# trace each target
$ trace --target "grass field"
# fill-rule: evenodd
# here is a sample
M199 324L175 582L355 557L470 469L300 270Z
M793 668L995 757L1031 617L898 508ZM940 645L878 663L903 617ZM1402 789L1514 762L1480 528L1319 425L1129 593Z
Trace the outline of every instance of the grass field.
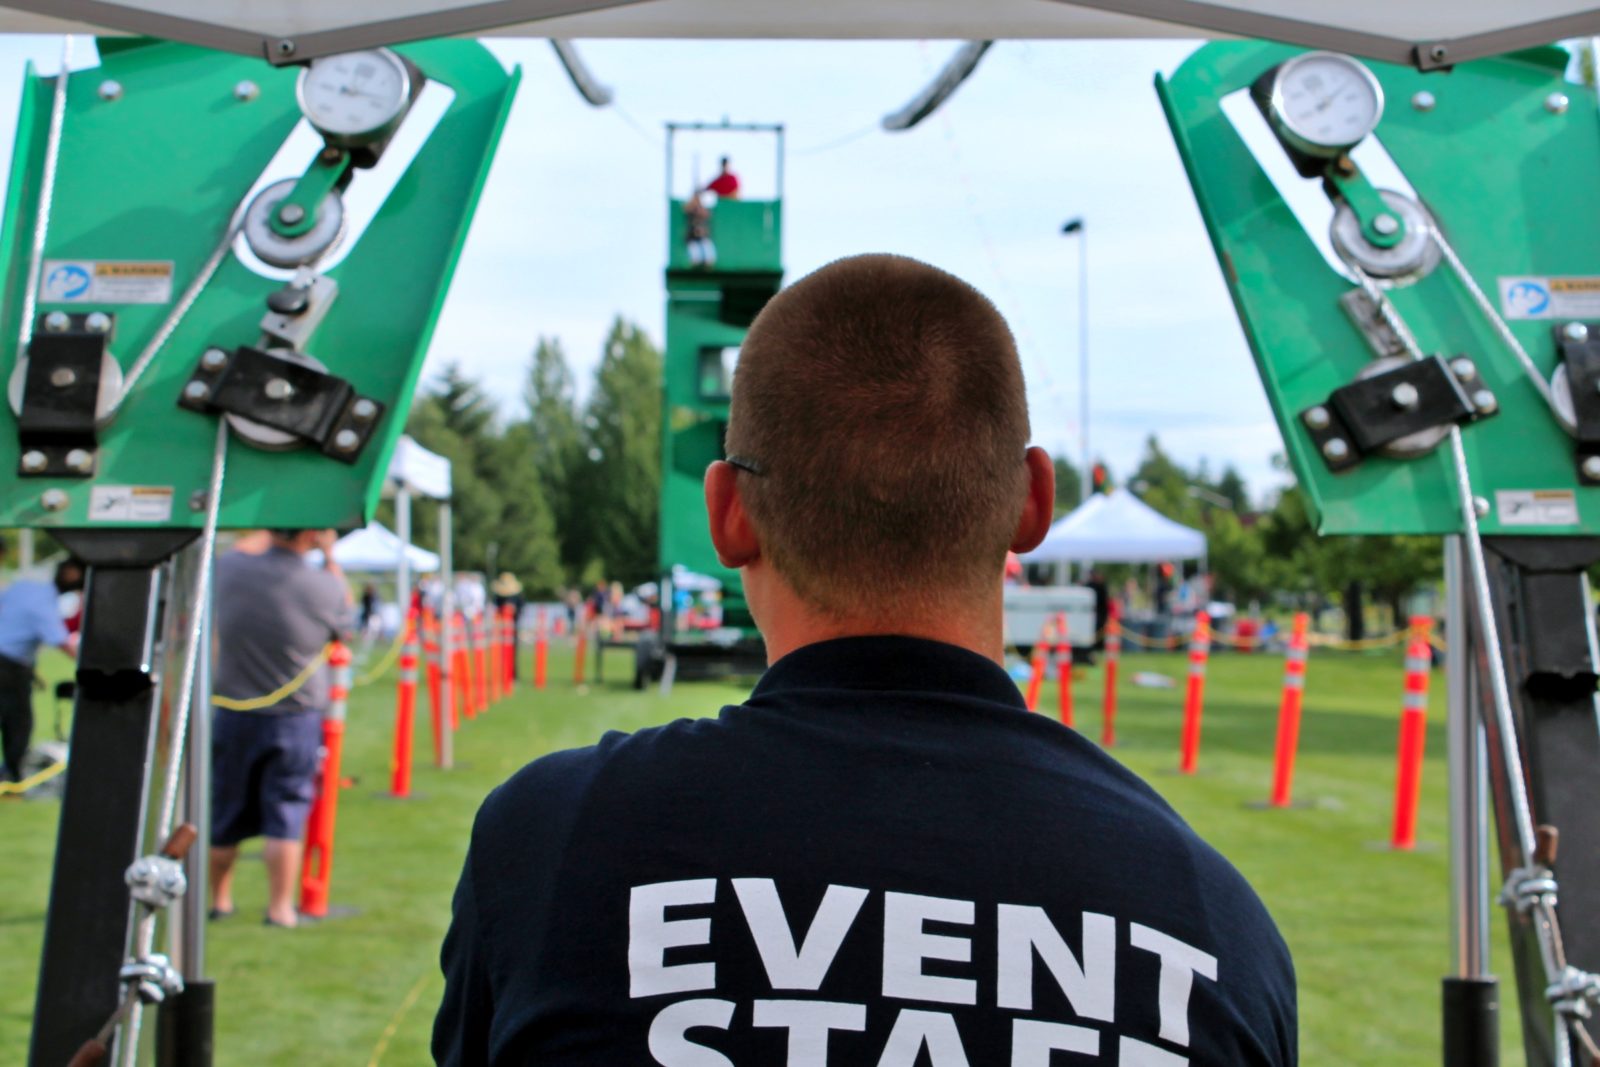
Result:
M1248 808L1267 795L1282 659L1220 655L1210 667L1199 775L1174 775L1183 691L1122 687L1116 756L1158 788L1191 823L1238 865L1266 900L1294 953L1300 981L1302 1063L1414 1066L1439 1061L1438 982L1448 964L1444 741L1438 710L1429 734L1418 851L1398 855L1387 850L1401 681L1399 652L1365 655L1313 654L1295 798L1313 803L1282 812ZM354 783L341 797L332 899L355 914L287 933L258 925L264 903L264 869L247 859L239 875L239 915L209 928L208 962L218 985L218 1064L425 1065L432 1012L443 986L435 961L474 811L484 794L526 761L553 749L589 743L607 729L631 730L683 715L711 714L746 691L733 686L679 685L669 699L624 687L623 656L614 658L614 685L573 688L569 652L554 649L549 690L534 695L525 687L458 732L454 772L418 767L410 801L386 799L394 694L387 680L358 690L352 698L345 767ZM7 846L0 878L0 1064L24 1060L58 807L53 801L0 803L0 838ZM1086 671L1075 686L1080 726L1098 736L1100 671ZM1126 656L1122 676L1153 670L1181 679L1185 664L1179 655ZM1503 997L1503 1042L1507 1063L1517 1059L1514 996ZM1495 964L1507 970L1502 924L1496 916ZM1058 695L1049 684L1041 704L1053 713ZM1434 678L1437 710L1443 679ZM428 744L424 718L418 747Z

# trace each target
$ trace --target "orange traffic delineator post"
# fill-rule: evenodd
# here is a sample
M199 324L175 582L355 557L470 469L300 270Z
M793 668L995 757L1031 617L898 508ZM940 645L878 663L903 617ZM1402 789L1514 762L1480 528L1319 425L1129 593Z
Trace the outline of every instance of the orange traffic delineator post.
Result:
M1054 638L1053 625L1047 621L1044 625L1032 651L1031 662L1031 671L1025 698L1026 707L1030 712L1037 709L1051 646Z
M1309 649L1307 635L1309 619L1305 612L1294 615L1287 652L1276 739L1274 778L1270 806L1280 808L1290 806L1302 710L1303 694Z
M538 690L545 689L547 680L546 674L547 670L548 642L546 627L546 615L544 607L537 611L536 621L534 671L534 687Z
M1194 774L1197 768L1201 733L1205 676L1211 641L1210 615L1202 611L1195 614L1195 628L1189 651L1189 670L1184 712L1180 761L1180 771L1185 774Z
M333 864L333 852L343 739L348 697L352 681L351 663L353 658L349 648L341 642L334 641L328 656L331 673L328 713L324 716L322 733L323 751L316 791L308 818L303 854L299 911L304 915L315 918L326 917Z
M453 644L455 660L455 674L457 697L461 716L469 720L475 719L478 711L473 675L473 658L469 644L469 629L465 616L459 613L456 618L456 640Z
M1120 610L1114 599L1109 605L1108 619L1105 640L1105 677L1103 701L1103 725L1101 742L1103 747L1112 747L1115 743L1115 719L1117 700L1117 679L1122 642Z
M1073 697L1071 689L1072 675L1072 649L1067 637L1067 625L1065 613L1058 613L1056 617L1057 635L1056 653L1059 695L1059 717L1062 724L1069 727L1074 727Z
M503 622L502 627L503 648L502 665L504 676L503 693L508 696L515 691L517 657L519 644L516 611L513 605L507 604L502 607Z
M576 644L574 664L574 686L580 686L584 684L588 625L586 620L581 620L576 627Z
M443 739L443 725L446 719L444 708L443 677L437 620L431 609L424 608L422 614L423 656L429 700L435 765L443 767L444 762Z
M486 608L484 614L482 624L486 643L485 652L487 675L487 702L491 704L498 701L503 697L501 660L502 650L499 615L495 608Z
M1400 850L1413 849L1416 843L1416 827L1425 741L1427 697L1432 663L1429 642L1431 619L1417 615L1410 620L1411 639L1406 651L1403 706L1398 745L1396 790L1391 847Z
M415 611L407 615L402 651L398 661L400 674L397 689L396 722L391 777L391 796L398 798L408 797L410 792L414 737L414 719L418 676L417 663L417 632Z
M487 639L484 612L480 611L469 623L472 632L474 697L477 708L481 713L489 708L489 684L487 654Z

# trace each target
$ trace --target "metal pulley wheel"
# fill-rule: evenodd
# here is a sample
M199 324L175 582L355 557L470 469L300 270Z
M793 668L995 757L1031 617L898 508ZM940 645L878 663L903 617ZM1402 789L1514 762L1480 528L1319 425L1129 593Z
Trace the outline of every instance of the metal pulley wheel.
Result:
M292 451L303 447L307 442L300 436L268 426L243 416L226 412L223 416L232 431L246 443L265 451ZM270 348L267 352L288 362L311 368L325 373L327 369L323 363L307 354L283 348Z
M341 196L337 191L330 191L320 204L313 226L306 233L292 237L285 237L272 229L271 220L278 206L296 186L296 178L276 182L262 189L247 208L243 226L244 237L252 252L265 263L279 268L294 268L315 262L338 244L344 233L345 214Z
M1391 248L1383 248L1370 243L1362 232L1361 221L1347 203L1341 203L1336 210L1330 229L1332 244L1339 257L1371 276L1396 285L1410 284L1429 274L1438 264L1441 254L1435 239L1436 225L1426 209L1404 194L1390 190L1379 190L1379 194L1391 212L1403 220L1405 231L1399 243Z
M108 349L102 359L96 401L96 425L103 429L109 422L115 411L123 391L123 373L121 365ZM20 416L30 361L26 356L18 359L7 385L8 402L14 415Z
M1551 407L1558 422L1568 434L1576 437L1577 425L1570 378L1567 371L1567 365L1564 361L1558 363L1550 380Z
M1382 446L1379 450L1380 454L1393 458L1402 459L1414 458L1428 453L1440 444L1448 435L1452 424L1428 427L1398 438ZM1389 356L1377 359L1366 365L1358 374L1358 380L1366 380L1412 362L1408 356ZM1416 395L1413 388L1412 397Z

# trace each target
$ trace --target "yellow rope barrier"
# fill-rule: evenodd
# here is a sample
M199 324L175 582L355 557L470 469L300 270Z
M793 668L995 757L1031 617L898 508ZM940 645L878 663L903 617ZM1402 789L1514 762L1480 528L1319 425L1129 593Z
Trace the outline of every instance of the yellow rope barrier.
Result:
M381 1059L404 1019L419 997L426 985L436 972L431 965L413 986L383 1032L369 1059L367 1067L378 1067Z
M321 666L327 661L331 646L325 646L302 670L297 676L274 692L253 699L237 699L213 695L212 703L216 706L235 711L254 711L271 707L281 702L307 684Z
M21 794L48 780L62 773L66 768L66 761L57 761L44 769L20 781L12 783L0 783L0 794Z
M409 631L407 627L402 627L382 659L377 666L355 679L354 687L364 686L382 677L396 661L400 655Z

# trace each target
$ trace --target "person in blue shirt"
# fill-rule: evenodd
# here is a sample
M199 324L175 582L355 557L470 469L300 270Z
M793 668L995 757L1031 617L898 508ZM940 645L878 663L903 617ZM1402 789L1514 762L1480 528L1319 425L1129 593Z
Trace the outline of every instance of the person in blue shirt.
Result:
M58 607L59 594L83 589L84 566L71 557L57 566L53 583L19 579L0 592L0 748L3 752L5 781L21 781L24 759L30 746L33 723L32 694L35 663L40 646L57 647L75 656L76 640L68 631Z

